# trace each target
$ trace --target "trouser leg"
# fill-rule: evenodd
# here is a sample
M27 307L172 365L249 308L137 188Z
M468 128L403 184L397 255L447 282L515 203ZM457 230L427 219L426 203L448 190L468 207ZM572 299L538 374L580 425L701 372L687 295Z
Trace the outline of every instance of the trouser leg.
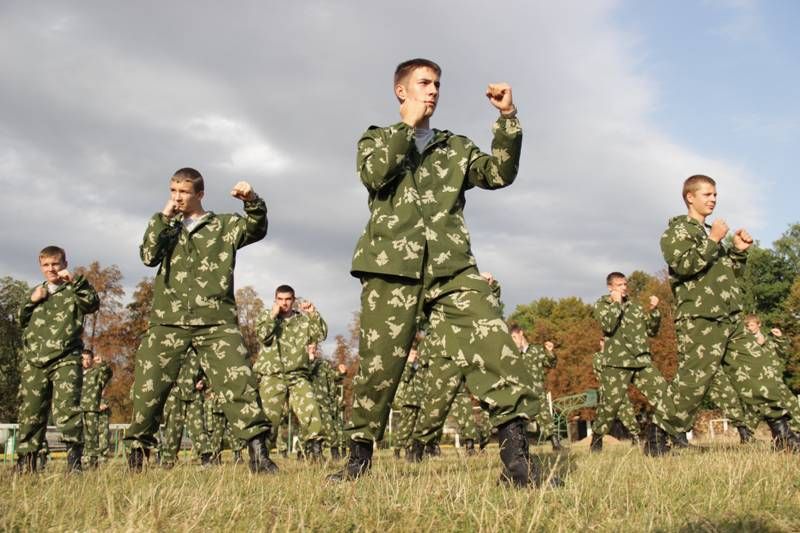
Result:
M321 416L315 394L309 381L303 378L293 378L289 387L289 402L290 410L294 413L301 425L303 436L303 440L308 441L320 440L324 438L322 427Z
M52 385L45 370L26 363L21 368L20 395L21 401L18 413L19 426L16 451L20 456L30 453L38 453L40 447L45 434L52 393Z
M608 434L614 421L619 415L620 408L625 402L629 402L627 392L634 373L632 369L605 366L601 369L600 378L600 388L601 402L597 409L597 414L592 426L593 433L600 435Z
M432 357L429 367L424 376L423 388L424 392L418 418L412 434L412 439L427 444L433 442L443 427L459 388L463 386L462 370L452 360L440 357ZM424 342L430 342L429 336Z

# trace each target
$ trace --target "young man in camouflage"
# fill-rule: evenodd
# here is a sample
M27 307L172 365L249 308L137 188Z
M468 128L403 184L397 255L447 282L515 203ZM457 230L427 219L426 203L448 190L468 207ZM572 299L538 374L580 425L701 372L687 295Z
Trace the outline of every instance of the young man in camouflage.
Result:
M611 272L606 279L609 294L599 298L594 306L594 318L598 321L604 336L604 345L599 378L600 403L592 428L593 433L591 447L594 452L602 449L602 439L610 430L622 407L628 400L628 386L633 383L652 405L660 404L666 388L666 382L661 374L652 364L648 337L654 337L658 332L661 316L658 309L659 299L654 294L649 297L647 308L628 298L627 278L621 272ZM628 428L632 433L636 432L635 420L633 426Z
M99 459L103 454L100 447L100 434L103 429L100 423L100 416L103 390L111 378L112 373L109 366L102 364L102 358L99 363L95 365L95 356L91 350L85 349L82 354L84 373L81 400L81 406L83 413L84 437L84 454L89 460L88 465L93 468L98 468Z
M190 350L179 371L177 379L168 395L164 408L164 427L160 448L161 468L168 469L174 467L178 459L178 455L185 427L192 442L192 449L200 459L203 466L211 465L212 454L204 419L204 395L203 391L205 387L204 377L197 354L194 350Z
M527 382L534 391L535 395L541 400L534 419L541 437L550 440L553 451L558 451L562 449L556 425L552 415L546 403L546 390L545 385L547 369L554 368L557 361L554 351L554 345L552 341L546 341L543 347L535 346L529 343L523 330L519 326L515 325L510 328L510 334L526 363L528 377Z
M347 433L350 439L350 454L345 469L331 476L332 480L355 479L371 468L373 442L382 439L390 408L416 329L417 317L424 317L445 348L457 361L471 391L490 407L494 424L499 426L505 479L521 486L535 482L525 434L526 400L533 400L531 391L514 375L519 359L498 308L490 304L491 291L478 273L463 215L466 191L474 187L497 189L511 184L516 177L521 150L522 132L517 118L510 85L502 84L489 85L486 95L500 114L493 128L492 156L481 152L470 140L447 131L430 129L430 119L438 104L441 68L430 60L416 59L399 64L394 77L394 92L399 101L400 121L388 127L369 127L358 143L357 165L360 177L369 194L370 219L355 249L351 273L362 281L362 297L359 352L362 362L355 383L355 400Z
M743 320L743 296L740 280L744 270L748 250L754 241L747 231L740 229L733 234L731 248L722 243L729 230L724 220L717 219L710 225L705 224L716 205L717 194L715 180L703 175L694 175L684 182L682 196L689 214L672 218L661 239L661 249L668 266L671 287L675 298L675 323L679 354L678 370L665 395L662 409L657 408L654 414L654 423L648 427L648 453L659 455L667 451L667 435L688 431L713 379L728 380L747 409L751 409L768 422L777 448L800 451L800 440L789 428L789 414L783 393L776 383L763 379L761 373L766 361L761 348L745 330Z
M93 287L83 276L74 276L69 272L65 250L55 246L48 246L39 253L39 267L46 280L34 289L29 300L20 310L19 319L22 330L23 344L19 415L18 460L16 468L19 473L35 471L38 452L41 446L51 408L55 422L68 448L67 463L69 471L80 471L83 448L82 410L80 406L82 382L81 358L84 317L98 309L99 299Z
M154 296L149 328L136 354L132 420L125 437L130 447L129 466L132 471L141 471L147 450L154 447L165 400L177 377L181 364L190 350L195 350L211 386L225 396L223 409L235 435L248 443L251 472L276 472L278 467L270 460L266 444L271 428L260 408L256 386L238 323L234 292L234 266L238 249L262 239L267 232L267 207L247 182L237 182L230 194L243 202L245 215L215 213L203 210L204 184L202 175L195 169L185 168L177 171L170 180L170 197L163 210L150 219L139 251L144 265L158 268L153 287Z
M278 428L286 403L299 419L305 439L305 454L315 460L321 459L324 438L320 411L311 382L311 362L307 346L326 340L327 326L313 304L306 300L300 303L300 311L294 309L295 299L294 289L287 285L280 285L275 292L275 298L272 308L264 311L258 320L256 330L261 346L253 368L259 379L259 392L264 412L274 428Z

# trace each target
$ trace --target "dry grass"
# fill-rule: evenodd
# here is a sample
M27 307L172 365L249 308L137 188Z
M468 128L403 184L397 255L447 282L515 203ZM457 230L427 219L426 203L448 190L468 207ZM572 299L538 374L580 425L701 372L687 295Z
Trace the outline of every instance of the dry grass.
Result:
M708 444L659 459L645 458L636 447L608 442L603 454L590 454L581 444L558 456L538 450L566 480L565 488L544 490L514 490L498 485L499 463L496 447L480 457L465 459L446 448L443 456L414 466L392 458L388 451L379 453L372 475L355 483L329 484L323 478L334 466L316 466L278 458L282 472L275 476L251 476L245 467L228 465L206 470L186 464L168 472L153 468L141 475L127 475L123 463L112 463L100 470L77 476L64 476L62 462L54 461L43 475L16 477L7 469L0 474L3 491L0 519L0 530L90 530L183 531L194 530L435 531L800 531L800 460L795 456L772 453L765 443L743 447L726 444Z

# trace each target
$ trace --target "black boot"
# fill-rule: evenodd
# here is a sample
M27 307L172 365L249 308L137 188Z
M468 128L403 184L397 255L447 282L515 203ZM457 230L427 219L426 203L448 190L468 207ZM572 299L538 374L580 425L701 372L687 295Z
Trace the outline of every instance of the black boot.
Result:
M800 440L796 434L790 430L788 423L789 417L785 416L778 419L767 419L772 435L773 443L774 448L778 451L787 450L795 453L800 452Z
M406 461L410 463L420 463L423 459L427 449L427 446L420 441L416 440L412 440L411 445L407 448L406 457Z
M210 452L204 452L206 453L202 453L200 457L201 461L201 466L205 468L211 467L213 463L213 454Z
M654 456L660 456L666 454L669 450L669 436L666 431L655 424L651 422L647 426L643 450L645 455Z
M395 460L396 459L400 459L401 455L401 448L397 447L395 447L393 451Z
M464 444L465 452L467 456L472 456L476 454L474 439L465 439Z
M340 451L338 447L331 447L330 452L332 461L336 461L340 460L341 456Z
M83 444L73 444L68 448L67 459L67 471L70 473L79 473L83 471L81 462L83 453Z
M500 456L503 463L503 470L501 476L501 481L519 487L526 487L532 485L540 486L541 480L541 474L538 470L538 464L531 462L524 419L518 418L500 425L498 429L498 438L500 446Z
M590 446L590 451L596 453L602 451L603 447L603 435L597 433L593 433L592 436Z
M37 465L37 453L26 453L18 456L17 462L14 469L14 473L20 475L30 473L35 473Z
M320 462L323 460L322 441L323 440L318 439L314 440L310 440L305 443L305 453L309 460L313 462Z
M690 447L687 436L686 432L681 432L671 436L670 435L670 439L674 447L680 449L685 449Z
M349 455L345 467L341 470L328 476L327 480L339 482L342 481L354 480L365 474L371 469L373 450L373 442L364 442L351 440Z
M739 434L740 438L740 443L745 444L750 443L753 439L753 433L745 426L737 426L737 430Z
M88 461L88 467L93 470L95 470L99 468L99 460L97 456L91 456Z
M436 457L441 455L441 449L438 443L434 441L428 443L425 447L424 453L429 456Z
M141 472L143 469L145 461L145 449L136 447L131 449L128 457L128 465L129 471L136 473Z
M559 452L563 449L561 444L560 441L559 434L555 433L550 436L550 441L552 446L552 450L555 452Z
M263 433L248 441L247 445L249 456L249 461L248 465L251 472L256 473L276 473L278 469L277 465L269 458L269 449L267 443L268 434Z

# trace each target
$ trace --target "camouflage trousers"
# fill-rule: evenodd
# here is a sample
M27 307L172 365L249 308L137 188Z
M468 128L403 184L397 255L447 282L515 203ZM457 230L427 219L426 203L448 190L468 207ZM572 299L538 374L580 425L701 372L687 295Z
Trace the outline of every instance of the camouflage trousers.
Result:
M728 376L722 368L720 367L712 380L706 395L706 399L719 408L735 427L743 426L755 431L760 419L757 411L747 408L741 401Z
M476 422L471 396L463 384L462 384L454 399L451 409L451 413L459 430L459 436L462 441L467 440L471 440L474 442L479 442L480 436L478 426Z
M354 381L354 399L352 416L345 433L350 439L364 441L382 440L384 434L391 403L402 375L408 352L417 329L417 319L421 316L428 318L428 332L439 341L438 349L451 356L456 364L452 370L465 379L468 387L489 408L494 426L521 417L529 419L536 399L531 389L518 378L522 373L522 358L512 340L500 312L499 301L474 266L450 277L434 278L427 274L422 281L393 276L371 275L362 278L359 353L361 360L359 371Z
M260 407L256 383L247 355L247 351L237 325L201 326L173 326L151 325L136 354L135 380L133 387L133 410L132 421L124 437L130 446L152 448L157 444L154 436L158 430L167 396L176 380L181 365L190 349L196 350L202 368L212 388L225 396L224 412L236 437L247 441L270 430L269 422L265 418Z
M745 409L745 415L762 419L775 419L787 414L787 388L783 382L772 379L764 372L766 357L752 335L747 334L739 317L731 317L718 320L698 318L676 321L676 329L679 357L678 373L668 387L661 406L656 406L654 421L669 433L673 434L690 430L697 412L716 377L721 383L714 386L723 388L732 387Z
M260 375L259 390L264 414L273 427L278 427L283 416L285 407L295 414L300 423L301 427L300 433L306 441L323 439L325 436L323 432L320 410L312 385L306 377L300 375L292 376Z
M99 411L83 411L83 429L84 457L90 457L99 458L101 454L99 438L100 434L100 426Z
M394 448L401 450L407 448L410 444L412 435L419 416L420 408L415 406L404 406L399 409L393 411L393 432Z
M332 401L321 400L319 404L322 426L322 434L326 436L327 444L331 447L337 447L341 446L342 438L342 429L338 412L338 405Z
M539 433L539 437L544 439L548 438L557 432L556 424L552 414L546 402L547 401L543 383L539 384L534 384L533 388L540 400L539 407L536 411L533 420L535 424L535 428L530 427L534 424L529 424L529 431L534 430Z
M208 450L212 455L217 456L226 448L235 452L243 450L247 444L245 440L236 437L233 433L224 413L220 412L211 412L208 435Z
M52 404L53 419L62 435L62 440L66 443L83 443L83 413L80 407L80 401L83 375L78 354L73 354L44 367L37 367L26 362L22 366L20 386L19 428L17 454L35 453L39 451L45 435L48 418Z
M177 388L174 386L167 399L164 409L164 427L160 444L160 454L162 461L173 462L177 460L185 428L192 443L193 452L199 456L212 451L210 446L208 433L205 426L204 403L199 393L194 401L185 401L179 398Z
M635 411L628 395L628 388L632 383L639 390L652 405L660 404L667 388L667 383L659 371L652 365L639 368L629 368L606 366L600 367L599 382L599 388L600 402L596 410L596 417L592 425L592 432L598 435L604 435L609 433L615 419L619 419L631 434L637 435L641 432L635 417Z
M98 435L98 447L99 457L105 457L109 454L111 445L110 422L110 408L99 412L98 417L99 430Z

